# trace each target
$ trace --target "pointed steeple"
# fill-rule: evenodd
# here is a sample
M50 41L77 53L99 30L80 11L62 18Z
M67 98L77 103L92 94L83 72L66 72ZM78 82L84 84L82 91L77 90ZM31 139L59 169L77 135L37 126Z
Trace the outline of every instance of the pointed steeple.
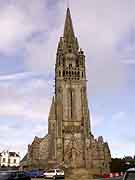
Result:
M71 9L67 8L66 18L65 22L64 33L64 37L65 41L69 43L73 43L74 42L76 38L75 37L73 26L72 21L70 10Z

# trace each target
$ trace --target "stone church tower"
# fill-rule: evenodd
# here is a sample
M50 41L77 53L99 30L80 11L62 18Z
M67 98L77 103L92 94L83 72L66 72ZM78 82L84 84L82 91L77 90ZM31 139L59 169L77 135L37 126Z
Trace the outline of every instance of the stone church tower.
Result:
M54 116L50 118L49 123L49 134L55 133L53 139L55 139L54 155L53 156L60 161L64 161L67 165L75 167L77 166L81 167L85 167L87 165L87 161L89 156L89 152L87 150L88 146L87 141L88 141L90 132L91 132L90 127L89 111L88 106L86 90L86 82L85 61L85 57L83 51L79 49L77 38L75 36L74 32L70 12L67 8L66 22L65 20L64 35L60 39L58 46L56 62L55 69L55 97L53 103L54 108L52 108L53 111L49 114Z
M27 155L22 162L23 166L31 168L37 167L44 168L48 166L54 166L52 167L60 166L68 168L85 168L92 169L97 173L109 173L109 164L111 160L110 150L107 143L104 143L102 137L95 139L91 131L90 119L90 115L88 106L87 91L87 85L85 63L85 56L83 51L79 47L78 41L74 33L73 25L69 8L67 10L63 37L61 37L58 46L56 58L55 71L55 95L53 98L48 120L48 135L43 138L34 137L35 138L32 144L28 146L28 151Z

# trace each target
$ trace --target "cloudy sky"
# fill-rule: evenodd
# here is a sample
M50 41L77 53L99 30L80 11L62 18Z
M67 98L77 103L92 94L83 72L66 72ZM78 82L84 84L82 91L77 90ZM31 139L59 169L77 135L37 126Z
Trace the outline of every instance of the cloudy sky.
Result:
M55 56L59 37L63 35L63 28L67 4L65 0L0 0L0 151L6 149L20 151L22 156L26 153L28 144L32 142L34 136L43 137L47 132L47 119L52 96L54 93L54 72ZM81 48L85 51L87 68L88 90L89 105L91 113L92 129L95 136L103 135L104 139L109 142L113 157L122 157L125 155L134 155L135 143L135 67L135 1L133 0L76 0L71 0L70 5L75 32Z

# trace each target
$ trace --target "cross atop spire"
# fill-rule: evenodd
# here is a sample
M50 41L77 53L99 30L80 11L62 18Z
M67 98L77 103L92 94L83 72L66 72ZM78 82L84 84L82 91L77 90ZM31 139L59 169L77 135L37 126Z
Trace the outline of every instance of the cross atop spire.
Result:
M73 43L75 39L75 36L73 28L72 20L70 10L68 6L67 11L65 23L64 32L64 37L65 41L69 43Z

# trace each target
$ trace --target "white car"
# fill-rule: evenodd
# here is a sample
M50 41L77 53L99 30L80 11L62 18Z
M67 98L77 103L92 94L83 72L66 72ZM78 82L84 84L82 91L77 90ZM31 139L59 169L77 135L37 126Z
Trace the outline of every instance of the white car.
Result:
M125 173L124 178L123 176L123 180L135 180L135 168L132 168L128 169Z
M54 178L52 179L60 178L64 178L64 171L60 169L51 169L49 170L44 173L44 177L47 178Z

